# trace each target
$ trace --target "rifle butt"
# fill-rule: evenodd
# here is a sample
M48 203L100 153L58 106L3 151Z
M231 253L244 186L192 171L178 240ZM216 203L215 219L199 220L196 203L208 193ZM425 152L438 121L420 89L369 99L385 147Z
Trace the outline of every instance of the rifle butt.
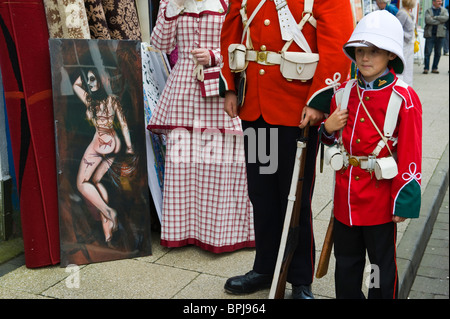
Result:
M321 278L327 274L331 252L333 244L333 234L334 216L332 215L329 222L327 230L322 249L318 265L316 272L316 278Z

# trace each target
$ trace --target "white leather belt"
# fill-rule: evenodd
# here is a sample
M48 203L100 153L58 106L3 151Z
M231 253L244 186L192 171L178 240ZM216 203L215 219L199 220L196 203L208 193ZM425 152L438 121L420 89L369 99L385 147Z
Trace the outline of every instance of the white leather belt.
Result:
M280 64L281 60L281 54L275 52L269 51L261 51L247 50L246 53L246 60L256 62L260 64L267 65L271 65Z
M376 157L374 156L356 156L348 154L347 153L345 157L344 155L344 166L346 166L351 165L355 167L360 167L361 169L370 170L374 170L375 166Z

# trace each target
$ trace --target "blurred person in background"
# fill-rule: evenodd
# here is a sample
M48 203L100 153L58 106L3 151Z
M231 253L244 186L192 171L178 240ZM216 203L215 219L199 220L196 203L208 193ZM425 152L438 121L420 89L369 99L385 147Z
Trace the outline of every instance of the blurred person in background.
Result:
M390 5L390 0L376 0L377 5L380 10L386 10L395 16L397 15L398 11L399 11L397 7L391 4Z
M404 32L403 41L403 51L405 62L404 69L403 73L398 75L398 77L404 80L408 85L413 86L413 74L414 52L415 30L415 19L412 13L412 9L416 6L416 0L402 0L402 8L398 12L396 16L400 22L402 26Z
M449 18L447 9L442 7L442 0L432 0L432 7L427 9L425 12L425 26L424 30L425 46L425 50L424 67L423 74L428 74L429 70L431 53L432 53L434 49L434 55L432 67L432 73L439 73L438 66L441 54L442 46L446 35L445 28L445 24Z

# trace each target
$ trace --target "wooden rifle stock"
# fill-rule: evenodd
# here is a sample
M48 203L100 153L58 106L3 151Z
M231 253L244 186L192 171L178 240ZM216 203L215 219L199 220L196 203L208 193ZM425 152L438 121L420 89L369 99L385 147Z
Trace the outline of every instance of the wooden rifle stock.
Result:
M327 274L329 263L332 248L333 244L333 231L334 219L334 215L332 212L331 215L330 219L323 244L321 253L316 272L316 278L321 278L325 275Z
M299 234L299 225L303 185L304 173L306 161L306 147L308 136L309 124L302 131L302 136L297 142L297 149L288 201L281 240L274 274L269 296L270 299L284 299L286 283L288 269L297 246Z

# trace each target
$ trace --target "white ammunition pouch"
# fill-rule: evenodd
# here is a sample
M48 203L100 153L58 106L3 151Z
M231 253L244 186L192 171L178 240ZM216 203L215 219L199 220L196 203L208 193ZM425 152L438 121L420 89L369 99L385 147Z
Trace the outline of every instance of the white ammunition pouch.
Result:
M398 173L398 169L397 164L394 158L395 157L390 156L388 157L387 157L376 159L374 171L377 180L386 179L391 179L395 177Z
M309 80L313 77L319 60L319 54L315 53L297 52L281 52L280 71L284 78L291 80L300 80L304 81Z
M246 46L243 44L230 44L228 48L229 62L229 66L232 72L238 72L243 71L246 67L248 62L246 60Z
M333 170L337 171L341 170L344 166L344 157L342 153L339 148L335 145L336 146L327 147L324 156L324 161L329 165L330 165Z

